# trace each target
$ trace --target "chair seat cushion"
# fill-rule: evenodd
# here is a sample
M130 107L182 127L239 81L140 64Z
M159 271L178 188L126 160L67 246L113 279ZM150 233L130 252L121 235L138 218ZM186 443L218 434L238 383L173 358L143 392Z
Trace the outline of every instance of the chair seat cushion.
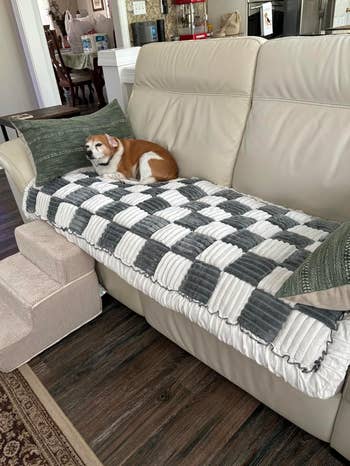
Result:
M72 82L77 84L78 83L82 82L91 81L91 72L86 70L82 70L80 71L75 71L70 73L71 78Z
M333 396L340 388L350 361L350 324L349 313L327 311L277 298L275 293L308 255L319 246L338 225L334 222L315 218L303 213L268 203L256 198L198 179L182 179L150 185L138 185L108 180L91 174L73 173L47 184L41 188L28 188L25 197L25 207L28 214L47 221L73 242L119 275L130 284L164 306L181 313L222 341L232 346L310 396L325 398Z

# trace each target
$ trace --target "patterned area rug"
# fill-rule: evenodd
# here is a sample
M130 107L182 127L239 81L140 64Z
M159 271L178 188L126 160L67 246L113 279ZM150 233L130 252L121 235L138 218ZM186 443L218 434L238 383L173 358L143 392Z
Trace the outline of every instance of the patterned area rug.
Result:
M84 441L29 367L25 365L20 369L8 374L0 373L0 466L103 466Z

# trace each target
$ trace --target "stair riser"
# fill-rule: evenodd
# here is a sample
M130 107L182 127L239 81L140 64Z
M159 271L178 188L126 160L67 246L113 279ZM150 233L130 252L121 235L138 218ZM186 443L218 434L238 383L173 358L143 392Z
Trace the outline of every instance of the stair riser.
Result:
M32 328L32 322L22 319L22 317L2 302L0 302L0 321L2 325L0 336L0 351L21 340L27 336L31 332Z
M94 269L94 260L78 248L56 232L53 228L41 221L37 221L30 224L19 226L15 231L15 236L20 253L51 278L62 285L67 284Z
M13 289L7 287L7 285L0 280L0 297L1 303L11 309L16 310L16 313L20 318L29 323L31 322L31 306L27 303L22 301L19 296Z
M30 334L20 341L0 351L0 371L5 372L11 371L28 361L69 334L99 315L102 311L102 306L99 294L99 287L96 276L93 272L64 288L42 302L32 310L33 324L33 328Z
M60 270L55 273L55 264L52 264L52 261L48 260L46 251L41 242L40 236L35 239L21 234L21 228L17 228L15 231L15 236L18 248L21 254L41 270L53 279L57 281L62 284L65 280Z

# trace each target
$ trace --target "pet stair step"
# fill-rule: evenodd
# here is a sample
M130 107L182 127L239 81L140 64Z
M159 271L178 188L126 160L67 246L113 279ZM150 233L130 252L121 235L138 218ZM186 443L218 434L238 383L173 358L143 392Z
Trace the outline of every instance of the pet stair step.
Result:
M94 269L94 260L77 246L71 243L61 235L56 232L53 227L41 221L34 221L16 228L15 233L17 244L20 252L24 256L54 280L63 285L72 281Z
M18 253L5 259L0 262L0 302L4 303L11 309L16 310L16 313L24 318L28 313L30 317L31 309L34 307L49 295L55 292L60 288L60 284L47 275L35 265L21 254Z
M62 284L54 280L20 253L18 253L5 259L0 262L0 371L8 372L18 367L94 318L101 313L101 301L99 293L99 286L96 273L93 269L84 274L67 284Z

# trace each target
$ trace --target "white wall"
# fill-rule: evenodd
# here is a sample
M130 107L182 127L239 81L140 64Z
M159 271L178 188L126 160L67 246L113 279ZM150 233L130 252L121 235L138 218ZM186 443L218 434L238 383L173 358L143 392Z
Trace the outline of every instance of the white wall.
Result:
M90 0L77 0L78 7L79 11L81 9L87 10L89 15L93 14L94 13L101 13L107 16L106 11L106 2L109 0L104 0L104 5L105 9L103 10L98 11L94 12L92 6L92 1Z
M9 0L0 0L0 29L1 33L0 48L0 115L20 112L36 108L38 107L33 87L19 37L15 20ZM2 140L2 135L0 131L0 143Z
M246 34L246 18L247 0L208 0L208 19L209 23L212 23L214 27L214 31L217 31L219 29L222 15L228 13L232 13L237 9L240 13L242 22L241 25L241 33Z
M68 10L73 14L75 14L78 8L78 4L77 0L56 0L61 12L63 13L64 12L67 10Z

